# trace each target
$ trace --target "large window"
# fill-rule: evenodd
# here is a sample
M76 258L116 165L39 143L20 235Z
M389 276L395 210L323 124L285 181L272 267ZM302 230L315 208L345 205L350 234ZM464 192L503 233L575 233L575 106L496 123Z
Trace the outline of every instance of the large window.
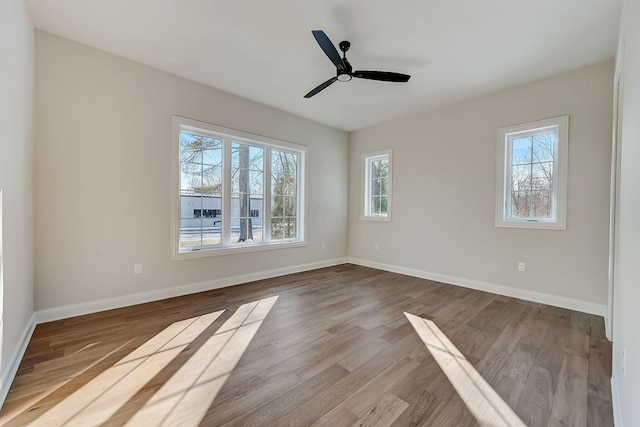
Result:
M365 154L364 159L364 218L376 220L391 220L391 191L392 187L391 182L392 171L391 150L380 151L380 152Z
M188 258L303 244L304 148L296 144L288 143L174 116L173 121L174 155L174 259Z
M498 129L498 188L496 226L505 227L565 229L566 207L566 186L568 139L568 116Z

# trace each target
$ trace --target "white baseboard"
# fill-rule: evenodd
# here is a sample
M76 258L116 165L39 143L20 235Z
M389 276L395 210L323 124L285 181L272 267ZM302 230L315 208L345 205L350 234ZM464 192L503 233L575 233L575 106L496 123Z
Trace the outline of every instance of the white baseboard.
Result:
M568 309L601 316L605 316L607 306L586 301L537 292L463 278L398 266L354 258L347 258L349 263L382 270L426 279L444 283L506 296Z
M223 278L164 289L99 300L36 311L35 316L37 324L118 308L169 298L201 292L280 276L343 264L347 262L346 258L334 259L264 271Z
M16 374L37 323L35 313L34 313L27 323L20 338L18 346L15 349L6 367L0 376L0 409L2 406L7 396L10 387Z
M614 426L619 427L623 427L622 411L620 399L620 393L617 385L615 370L614 372L611 381L612 404L613 410Z

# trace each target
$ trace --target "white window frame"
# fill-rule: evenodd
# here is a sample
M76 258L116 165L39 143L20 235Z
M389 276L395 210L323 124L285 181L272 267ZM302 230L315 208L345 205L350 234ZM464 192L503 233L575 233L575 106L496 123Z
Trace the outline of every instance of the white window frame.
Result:
M295 247L307 246L305 212L305 196L307 188L306 178L306 146L240 131L178 116L172 116L172 198L172 239L171 260L189 259L248 252ZM180 184L181 175L180 166L180 131L187 131L202 135L207 135L223 140L223 160L222 171L223 175L222 204L222 244L205 247L192 251L180 252L181 195ZM244 143L265 148L265 155L263 209L263 242L229 243L231 224L231 182L230 178L231 162L231 141ZM300 156L297 170L298 198L296 217L298 237L294 239L282 239L271 241L270 237L271 185L271 149L295 152Z
M391 221L392 203L392 176L393 172L392 159L392 149L363 154L363 166L364 170L363 177L364 181L363 185L364 201L362 219L374 221ZM388 189L387 212L386 214L376 214L371 212L370 199L371 201L371 190L370 186L371 180L371 163L385 158L388 162Z
M497 202L495 223L496 227L526 228L535 229L566 230L567 182L569 131L569 116L562 116L498 129L497 190ZM554 170L552 212L551 219L537 217L529 218L511 217L511 208L512 152L512 142L514 138L534 135L542 133L547 133L551 130L557 134L554 150Z

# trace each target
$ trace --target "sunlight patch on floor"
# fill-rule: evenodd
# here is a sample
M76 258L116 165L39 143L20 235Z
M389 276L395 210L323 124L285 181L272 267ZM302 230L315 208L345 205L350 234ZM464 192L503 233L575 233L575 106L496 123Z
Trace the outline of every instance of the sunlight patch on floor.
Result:
M159 372L166 366L196 337L215 321L225 310L220 311L176 322L169 326L129 354L117 363L97 376L31 423L30 426L50 426L54 425L77 426L97 426L105 422Z
M27 411L31 407L37 404L48 396L65 386L75 378L88 371L115 353L119 351L133 341L132 339L85 366L77 372L61 381L53 383L45 390L27 399L22 401L17 405L12 404L10 410L6 410L6 406L2 408L4 413L0 417L0 427L6 424L14 418ZM82 350L78 350L73 354L76 354ZM93 346L93 344L91 345L84 348ZM37 424L29 424L31 425L38 425Z
M237 364L267 315L277 300L277 296L242 305L216 332L154 395L129 421L126 426L158 426L162 425L169 426L179 425L183 427L198 426L212 403Z
M527 427L516 414L484 379L440 329L431 321L406 312L403 312L420 337L463 401L481 426L494 427Z

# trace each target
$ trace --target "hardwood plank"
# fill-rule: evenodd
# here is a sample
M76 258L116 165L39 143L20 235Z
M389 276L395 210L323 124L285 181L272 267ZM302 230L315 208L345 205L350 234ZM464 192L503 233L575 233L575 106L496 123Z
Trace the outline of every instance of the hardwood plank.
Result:
M569 324L570 320L570 312L564 309L554 308L551 321L541 345L535 363L536 366L542 367L556 374L558 373L561 367L563 358L563 351L565 338L570 332Z
M589 393L599 397L601 399L611 401L611 381L610 383L612 364L612 354L611 343L605 339L591 339L589 358Z
M447 402L440 399L434 395L423 389L414 394L410 395L411 401L412 402L393 423L392 426L402 427L423 425L432 413L441 411Z
M377 339L372 342L370 342L361 348L354 351L350 352L338 362L339 365L352 372L361 366L375 356L390 347L390 344L381 339Z
M425 426L452 427L468 426L475 420L472 414L459 397L455 395L444 405L433 412L425 421L422 425Z
M606 340L605 328L604 319L602 316L590 315L590 334L592 338Z
M550 417L555 391L555 387L553 375L550 371L542 367L534 366L529 375L521 395L515 408L516 413L527 426L534 427L538 427L547 426Z
M507 360L500 372L506 376L514 379L523 384L525 383L536 358L538 350L537 348L530 346L526 344L520 343Z
M343 368L337 365L334 365L307 381L301 383L252 411L245 416L236 418L223 425L226 426L248 426L273 425L275 421L285 416L290 412L301 404L311 399L316 395L337 382L349 373Z
M357 370L347 375L341 380L321 392L312 400L308 401L294 409L285 416L276 421L274 425L283 426L293 426L310 424L321 418L324 414L334 408L346 398L358 390L390 365L389 361L379 356L377 356Z
M553 312L552 308L545 306L534 306L532 310L529 311L528 318L528 325L526 326L521 339L521 342L528 345L536 348L540 348L547 330L550 324L552 312Z
M347 427L352 425L358 418L352 413L348 409L341 405L339 405L312 424L310 425L313 427Z
M385 394L390 390L399 382L408 376L420 363L408 358L405 358L395 363L378 375L363 387L358 390L346 399L342 404L354 414L361 417L371 410L371 402L374 402Z
M525 386L525 382L520 379L501 374L497 376L492 385L495 390L510 408L516 408L518 402L521 396Z
M466 325L473 327L477 329L484 329L489 326L494 317L504 309L506 302L494 298L494 300L482 310L475 315Z
M289 373L284 376L269 383L262 387L252 391L239 399L223 403L219 402L215 402L209 409L202 421L202 424L208 425L222 424L243 416L261 406L265 401L269 401L274 396L279 396L302 382L300 378L293 373Z
M458 349L469 358L482 359L500 334L500 331L493 329L495 328L480 329L467 325L462 325L451 337L451 341L455 344Z
M586 335L590 335L590 330L591 316L588 314L575 311L571 313L570 322L570 329L581 334Z
M458 306L455 303L447 307L445 312L434 315L434 320L443 331L454 331L458 328L466 323L490 304L494 299L496 295L478 291L474 291L459 301Z
M588 401L587 427L613 427L614 423L612 406L610 401L599 397L589 392Z
M406 401L412 404L424 391L432 394L441 400L446 401L450 400L455 394L455 390L443 372L432 358L428 358L423 361L403 380L398 383L390 390L393 394Z
M352 426L362 427L373 426L387 426L392 424L409 405L409 404L389 393L385 393L382 397L371 406L363 416L352 424Z
M566 354L563 358L563 362L559 373L556 393L555 393L551 412L550 425L555 425L579 427L587 425L588 401L588 359L576 355Z
M510 325L515 319L519 319L523 314L527 308L527 304L520 301L514 299L505 304L501 310L495 313L488 323L490 327L491 326L500 330L502 330L506 327Z

